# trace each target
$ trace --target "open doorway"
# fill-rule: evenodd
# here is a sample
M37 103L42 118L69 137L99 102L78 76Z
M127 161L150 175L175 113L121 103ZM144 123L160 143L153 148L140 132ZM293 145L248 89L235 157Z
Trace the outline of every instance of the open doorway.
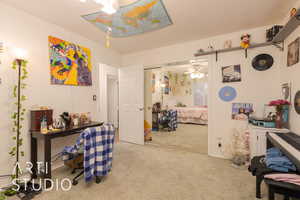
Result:
M160 67L145 70L145 139L148 145L153 145L204 154L208 154L208 59L198 59L177 63L164 65ZM170 121L174 120L175 114L177 123L176 127L169 127ZM151 133L148 132L151 128Z
M108 107L107 114L107 119L108 123L112 123L114 126L114 127L118 128L118 97L119 99L118 92L118 78L117 76L109 75L107 77L107 109Z

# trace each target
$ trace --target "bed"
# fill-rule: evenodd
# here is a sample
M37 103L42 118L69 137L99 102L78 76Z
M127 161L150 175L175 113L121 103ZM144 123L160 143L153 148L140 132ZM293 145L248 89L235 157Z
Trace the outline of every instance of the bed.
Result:
M181 123L190 123L194 124L207 125L208 123L208 108L206 107L174 107L170 109L177 110L178 118L178 122Z

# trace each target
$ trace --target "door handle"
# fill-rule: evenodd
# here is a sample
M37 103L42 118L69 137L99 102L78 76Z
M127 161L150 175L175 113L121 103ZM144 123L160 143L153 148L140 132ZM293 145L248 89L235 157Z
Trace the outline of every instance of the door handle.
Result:
M139 111L143 111L145 109L143 108L139 108Z

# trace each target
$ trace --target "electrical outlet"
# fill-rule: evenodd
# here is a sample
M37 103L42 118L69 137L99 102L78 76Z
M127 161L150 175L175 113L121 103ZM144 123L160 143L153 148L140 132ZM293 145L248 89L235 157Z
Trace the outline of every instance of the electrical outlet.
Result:
M97 96L95 95L93 95L93 101L96 101L97 100Z
M219 149L220 148L222 147L222 143L219 142L218 145Z

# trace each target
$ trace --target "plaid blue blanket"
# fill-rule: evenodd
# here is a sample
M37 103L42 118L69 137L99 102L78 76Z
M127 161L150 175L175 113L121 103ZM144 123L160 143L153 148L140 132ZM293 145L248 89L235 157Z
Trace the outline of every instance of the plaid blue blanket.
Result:
M170 119L169 126L172 131L176 131L176 130L178 127L177 115L177 111L175 110L169 110L168 112L168 116Z
M108 124L98 127L88 128L81 133L74 146L69 146L65 147L62 153L64 161L73 159L83 145L84 153L84 176L86 181L91 181L94 176L103 176L107 175L110 171L112 167L113 146L114 142L115 130L113 125Z

